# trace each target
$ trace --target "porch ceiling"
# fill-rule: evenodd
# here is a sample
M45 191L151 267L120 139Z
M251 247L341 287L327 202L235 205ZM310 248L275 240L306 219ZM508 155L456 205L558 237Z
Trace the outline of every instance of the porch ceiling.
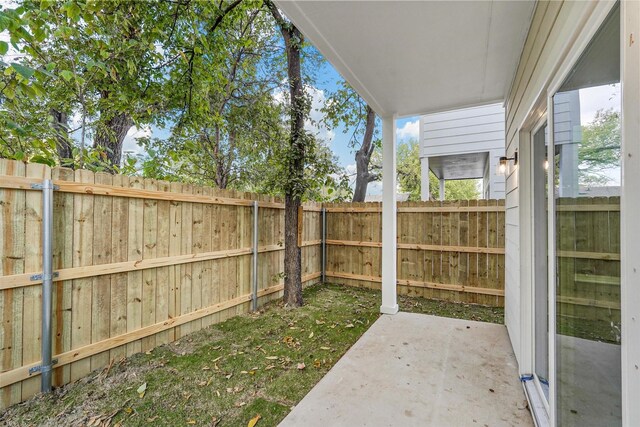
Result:
M529 26L535 1L468 1L464 2L360 1L276 0L278 5L303 33L372 107L381 116L393 115L404 116L428 113L504 100L512 80Z
M429 167L433 172L437 178L449 180L472 179L482 178L484 173L489 156L489 152L482 152L478 153L471 153L429 157Z

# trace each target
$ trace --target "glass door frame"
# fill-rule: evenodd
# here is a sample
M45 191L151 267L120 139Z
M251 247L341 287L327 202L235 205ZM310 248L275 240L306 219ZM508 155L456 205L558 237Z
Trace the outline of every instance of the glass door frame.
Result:
M536 360L536 355L537 345L535 324L537 320L536 313L537 300L536 295L537 278L535 244L532 254L532 300L533 304L532 317L532 370L533 381L539 397L543 404L547 414L550 418L551 380L551 349L550 347L553 336L551 330L550 304L549 291L547 298L547 310L548 338L547 346L548 352L548 358L547 362L548 376L549 400L543 390L542 385L537 373ZM529 138L530 144L530 153L531 189L532 229L532 237L536 236L535 206L536 202L535 197L535 175L536 171L535 156L535 135L547 125L547 135L549 131L548 117L554 117L548 115L545 110L531 130ZM548 260L547 263L547 288L550 289L549 282L549 274L550 268ZM549 153L553 150L547 149L547 162L549 162ZM547 192L547 212L549 205L549 195ZM550 139L545 142L549 148ZM547 223L547 234L549 230L548 221ZM547 259L549 257L547 248Z
M547 108L547 123L548 141L547 160L549 165L548 174L548 219L547 223L548 231L548 288L549 354L549 419L552 426L557 425L557 411L556 338L557 334L556 319L556 280L557 274L556 251L556 215L554 185L555 181L555 163L554 97L573 68L617 2L600 2L596 4L593 13L583 27L583 33L573 42L569 52L559 67L554 73L546 92ZM621 38L626 38L623 30L625 21L624 1L620 1L621 7ZM624 67L625 57L623 39L620 43L621 55L621 71ZM624 277L624 271L621 271L621 291L624 295L625 282ZM623 119L621 124L623 136L625 131L624 114L624 102L621 108ZM623 383L623 424L625 419L625 388ZM620 80L623 90L624 101L624 73L623 71ZM624 178L621 183L622 196L624 200ZM625 374L624 362L621 370L623 379ZM624 299L620 302L624 311ZM624 135L623 137L623 157L624 155ZM621 204L621 222L623 220ZM622 319L624 328L624 312ZM625 256L622 250L621 257Z
M549 166L547 176L547 266L548 306L548 355L549 391L548 412L551 425L555 426L557 422L556 351L556 277L556 225L555 216L556 216L554 187L555 179L555 150L554 127L554 97L556 90L553 86L547 95L547 117L551 118L547 123L548 140L547 161ZM560 81L564 81L564 75Z

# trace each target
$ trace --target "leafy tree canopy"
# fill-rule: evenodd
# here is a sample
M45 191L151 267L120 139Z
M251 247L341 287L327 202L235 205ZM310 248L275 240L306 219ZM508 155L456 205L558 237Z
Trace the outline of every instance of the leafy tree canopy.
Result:
M579 147L578 154L580 182L584 184L595 184L604 185L612 179L607 173L614 169L618 168L620 164L621 148L621 140L620 113L613 110L598 110L592 123L582 127L582 142Z
M214 2L201 0L155 1L101 0L36 1L25 0L17 8L0 10L0 31L9 32L10 43L0 42L0 52L3 56L0 80L0 157L99 170L108 170L162 179L186 181L226 188L282 194L288 180L284 164L288 157L289 119L286 110L290 107L284 45L274 21L260 0ZM304 198L342 198L348 196L349 189L336 159L325 145L306 133L309 148L305 154ZM146 150L145 156L127 157L120 163L123 138L132 126L163 128L162 138L142 138L139 142ZM313 84L321 56L312 46L302 43L302 73L305 85Z

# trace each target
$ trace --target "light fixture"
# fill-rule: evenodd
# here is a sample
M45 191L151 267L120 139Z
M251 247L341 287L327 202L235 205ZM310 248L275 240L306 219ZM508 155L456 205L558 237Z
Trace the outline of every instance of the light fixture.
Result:
M518 164L518 153L517 150L514 154L514 157L510 157L502 156L499 160L498 171L497 171L499 175L503 175L506 173L508 161L513 159L514 163L514 166Z
M545 160L544 163L544 169L547 170L548 170L549 166L549 162L546 158Z

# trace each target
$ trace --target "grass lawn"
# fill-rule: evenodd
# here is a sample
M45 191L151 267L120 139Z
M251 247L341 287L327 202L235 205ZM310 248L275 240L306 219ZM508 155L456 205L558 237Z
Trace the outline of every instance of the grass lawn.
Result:
M272 303L259 312L235 317L184 337L177 342L114 363L110 370L96 371L83 379L58 389L45 396L38 396L25 403L13 406L0 415L0 425L16 426L39 425L61 426L86 425L100 425L245 426L259 414L258 427L275 426L311 389L358 339L379 316L380 291L317 284L304 291L306 305L300 309L285 309L280 303ZM399 302L401 310L498 323L503 323L503 309L465 304L458 304L401 296Z

